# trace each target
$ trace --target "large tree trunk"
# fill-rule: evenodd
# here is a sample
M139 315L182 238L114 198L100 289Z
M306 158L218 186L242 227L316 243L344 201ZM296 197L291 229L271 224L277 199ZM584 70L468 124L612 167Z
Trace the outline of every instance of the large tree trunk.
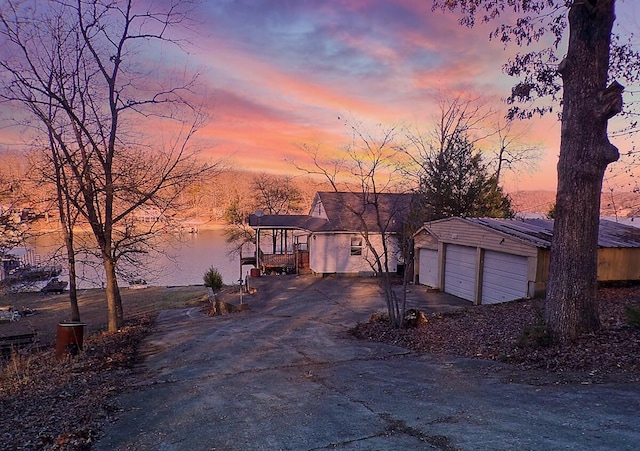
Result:
M124 320L122 302L116 276L116 267L115 263L110 255L103 255L103 259L106 276L106 292L108 311L108 328L109 332L116 332L124 326Z
M569 12L570 34L567 55L559 68L563 81L563 102L561 143L558 167L558 189L556 203L556 214L551 251L550 271L545 309L545 317L552 339L562 342L574 339L581 334L599 329L597 297L597 256L601 190L604 173L608 164L619 159L618 151L609 141L607 135L607 120L620 111L622 103L622 87L615 82L606 89L611 33L614 18L614 0L590 0L574 3Z

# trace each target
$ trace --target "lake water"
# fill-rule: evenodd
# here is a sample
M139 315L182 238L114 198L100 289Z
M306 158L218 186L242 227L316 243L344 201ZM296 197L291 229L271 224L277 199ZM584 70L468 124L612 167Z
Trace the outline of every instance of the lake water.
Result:
M240 261L238 255L230 256L224 234L223 229L215 229L211 230L202 230L197 233L187 234L180 243L173 245L170 249L166 249L167 255L162 255L153 263L160 272L156 281L149 280L148 282L153 285L170 286L203 284L203 276L207 269L213 266L221 273L225 284L237 283L240 276ZM244 267L244 272L249 271L249 267Z
M229 256L227 244L225 240L224 232L222 228L201 230L197 233L191 233L185 234L178 240L162 242L158 246L162 252L149 257L143 268L136 271L135 275L139 278L146 280L149 285L166 286L203 285L203 274L212 266L218 269L222 276L225 284L237 284L240 277L240 261L238 256ZM30 244L37 255L40 263L46 264L49 258L62 243L60 237L55 234L46 234L32 240ZM104 282L104 276L99 265L94 265L79 263L76 268L80 277L79 288L92 288L101 287ZM242 277L250 270L249 266L244 266ZM121 280L121 286L127 286L127 280ZM68 276L63 273L61 279L68 280Z

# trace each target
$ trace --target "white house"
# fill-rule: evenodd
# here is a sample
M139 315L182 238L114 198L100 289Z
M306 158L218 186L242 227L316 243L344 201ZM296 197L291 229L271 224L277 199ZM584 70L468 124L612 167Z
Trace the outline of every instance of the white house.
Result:
M261 231L279 230L281 255L290 255L285 258L272 255L259 254L256 266L265 271L280 266L293 266L294 270L307 270L315 274L350 274L357 275L377 273L376 259L383 261L386 253L389 272L396 272L402 260L399 250L398 237L410 209L413 196L409 194L386 193L370 194L343 192L318 192L315 196L308 215L250 215L249 224L256 232L257 248L265 248L260 243ZM383 237L386 237L386 252L383 245Z

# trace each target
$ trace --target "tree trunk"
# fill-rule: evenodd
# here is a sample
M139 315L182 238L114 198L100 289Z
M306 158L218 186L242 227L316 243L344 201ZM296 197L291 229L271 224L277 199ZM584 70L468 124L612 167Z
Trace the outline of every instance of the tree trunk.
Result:
M69 230L63 225L63 233L66 246L69 277L69 296L71 311L71 321L76 322L81 322L79 307L77 297L77 277L76 270L75 251L73 241L73 230Z
M74 238L74 217L68 191L63 191L63 186L69 188L70 184L66 181L66 175L63 169L63 162L59 154L56 150L56 144L50 127L48 135L51 150L52 161L54 166L56 185L56 198L61 227L67 255L67 267L69 274L69 296L71 315L71 321L76 322L80 322L81 320L77 296L77 281ZM50 121L46 125L51 126Z
M121 329L124 325L122 302L117 281L115 267L115 263L110 255L103 255L103 259L106 276L106 292L108 311L108 328L109 332L116 332Z
M597 256L601 190L604 173L608 164L619 159L618 151L609 141L607 135L607 120L620 111L622 103L622 87L615 82L606 88L611 34L614 17L614 0L591 0L574 3L569 12L569 41L567 55L559 67L563 82L563 101L561 143L558 167L558 188L556 202L556 211L545 312L546 324L553 340L560 342L576 339L580 334L596 331L599 327L597 296Z

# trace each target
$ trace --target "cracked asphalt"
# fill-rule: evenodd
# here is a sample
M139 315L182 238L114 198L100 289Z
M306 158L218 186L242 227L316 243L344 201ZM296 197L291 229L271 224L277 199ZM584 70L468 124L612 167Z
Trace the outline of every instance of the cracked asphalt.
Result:
M441 450L638 449L640 442L640 388L637 384L615 385L529 385L509 381L512 368L497 363L471 359L414 354L398 347L352 339L346 331L358 321L366 321L372 313L384 310L384 302L374 279L276 276L250 279L257 292L244 298L250 311L209 318L196 309L161 312L156 329L142 347L145 357L134 380L123 387L115 401L120 410L115 421L107 425L94 450ZM430 311L453 309L468 305L465 301L420 287L411 287L408 306Z

